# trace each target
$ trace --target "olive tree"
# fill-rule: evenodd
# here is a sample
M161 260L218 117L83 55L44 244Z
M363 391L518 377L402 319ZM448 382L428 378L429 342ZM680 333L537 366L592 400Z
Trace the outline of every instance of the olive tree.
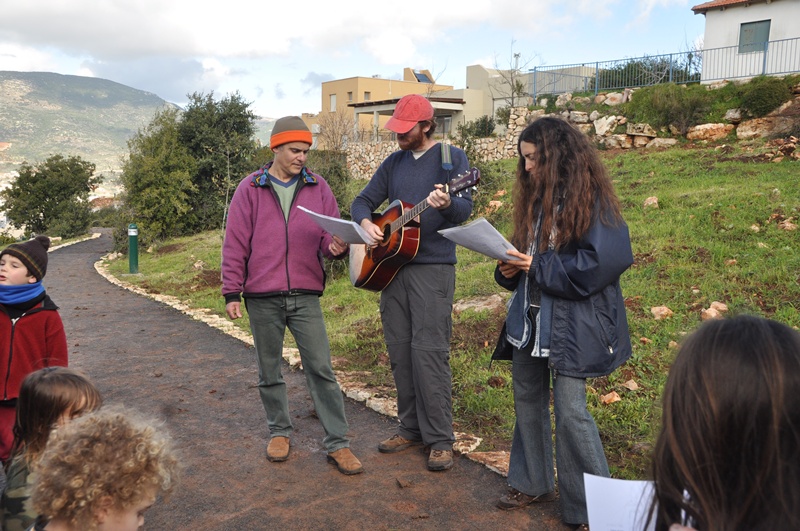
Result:
M38 164L23 163L19 170L19 176L10 187L0 192L7 218L16 226L25 230L26 235L39 234L47 234L52 236L71 237L85 233L89 227L91 216L88 194L102 181L102 177L94 176L96 165L77 156L65 157L59 153Z

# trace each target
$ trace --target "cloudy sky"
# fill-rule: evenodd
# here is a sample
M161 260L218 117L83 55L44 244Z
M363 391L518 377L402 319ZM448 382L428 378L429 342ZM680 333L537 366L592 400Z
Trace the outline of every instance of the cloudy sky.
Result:
M173 0L20 0L5 3L0 11L0 70L43 71L105 78L156 94L164 99L181 105L192 92L214 93L216 98L238 91L260 117L272 118L305 112L314 113L321 111L320 82L358 75L400 79L404 66L430 70L439 83L464 88L467 65L510 67L513 53L520 53L520 67L568 64L686 51L703 35L705 19L690 10L704 0L420 0L360 2L356 0L325 1Z

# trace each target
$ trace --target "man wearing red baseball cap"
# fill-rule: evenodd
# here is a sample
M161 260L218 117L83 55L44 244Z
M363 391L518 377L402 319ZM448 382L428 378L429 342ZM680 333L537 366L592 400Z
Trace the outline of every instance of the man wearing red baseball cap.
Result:
M395 453L420 444L430 449L427 467L433 471L449 470L453 465L452 382L449 360L449 347L452 325L451 313L455 284L455 244L440 235L439 230L459 225L470 217L473 204L468 192L452 196L442 191L443 185L469 168L466 153L452 146L442 146L432 137L436 127L433 106L423 95L413 94L402 97L385 127L396 134L400 149L385 159L351 206L351 218L364 228L377 244L384 239L384 232L372 220L372 212L387 200L391 203L397 199L415 206L426 201L428 206L419 217L419 247L413 259L397 271L394 277L382 291L380 305L384 334L397 392L397 405L400 424L396 433L379 444L378 450L383 453Z

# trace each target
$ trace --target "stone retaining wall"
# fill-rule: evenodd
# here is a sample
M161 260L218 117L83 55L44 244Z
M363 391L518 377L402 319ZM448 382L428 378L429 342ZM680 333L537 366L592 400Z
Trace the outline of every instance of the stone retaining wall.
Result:
M590 113L567 109L572 95L561 95L556 103L557 107L564 108L551 115L562 117L593 138L598 145L609 149L662 148L676 145L681 133L673 128L661 132L662 136L646 123L637 124L628 122L626 117L612 113L601 113L595 110ZM732 123L706 124L690 127L685 135L687 139L695 141L714 141L723 139L735 130L738 139L743 139L787 133L797 127L800 114L800 96L797 96L763 118L741 121L732 117L737 113L730 112L731 118L725 117ZM493 161L517 157L517 140L521 131L532 121L547 114L541 109L531 111L526 107L512 108L506 133L493 137L475 140L475 151L480 161ZM346 150L348 166L354 178L369 179L387 156L398 149L396 141L374 143L351 143ZM632 92L601 94L594 99L594 103L607 105L611 108L632 98ZM795 93L800 92L800 84ZM624 125L624 133L620 131Z

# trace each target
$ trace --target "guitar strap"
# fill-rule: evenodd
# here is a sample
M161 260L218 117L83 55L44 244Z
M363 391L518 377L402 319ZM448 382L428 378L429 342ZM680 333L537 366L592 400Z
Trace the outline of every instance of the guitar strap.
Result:
M453 169L452 157L451 152L451 146L443 141L440 144L441 148L441 152L442 168L448 172Z

